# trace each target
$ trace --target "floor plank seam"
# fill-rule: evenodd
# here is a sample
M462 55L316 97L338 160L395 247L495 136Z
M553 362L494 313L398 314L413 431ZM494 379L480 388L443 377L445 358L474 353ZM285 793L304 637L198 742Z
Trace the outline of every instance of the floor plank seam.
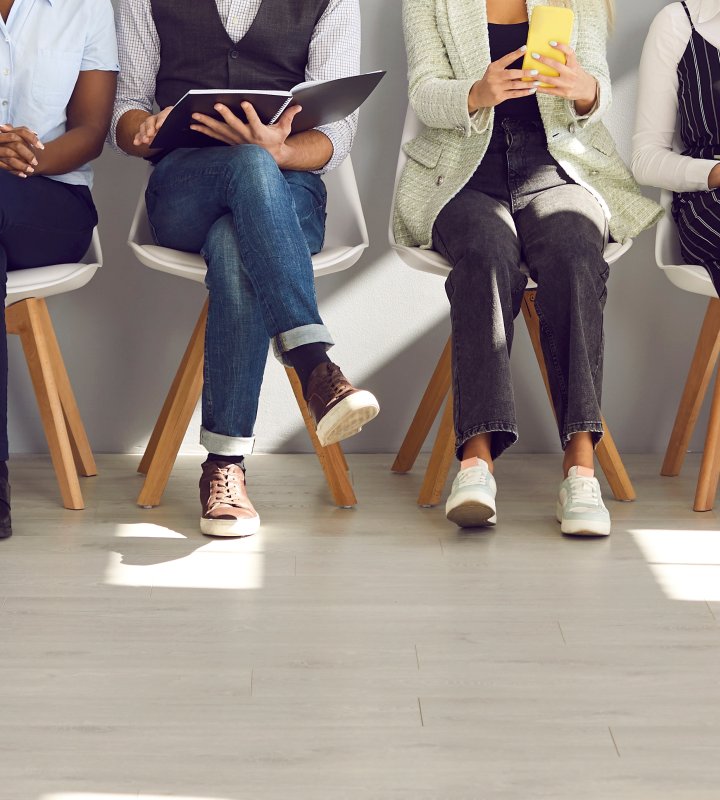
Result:
M557 621L558 628L563 641L563 645L567 645L567 643L565 635L561 625L560 621Z
M614 746L616 752L619 759L622 758L621 754L619 749L614 735L610 726L608 726L608 730Z
M418 648L416 644L414 648L416 650L415 651L417 666L418 671L421 671L421 667L420 662Z
M421 726L421 727L425 728L424 722L424 718L422 709L421 698L418 697L418 707L420 716Z
M712 607L708 601L705 601L707 607L713 619L713 620L717 622L717 618L712 608ZM0 609L2 608L0 605Z

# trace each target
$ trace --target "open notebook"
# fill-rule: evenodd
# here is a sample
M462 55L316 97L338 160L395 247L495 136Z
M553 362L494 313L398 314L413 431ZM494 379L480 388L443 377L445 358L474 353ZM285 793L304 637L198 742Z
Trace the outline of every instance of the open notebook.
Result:
M359 108L375 89L385 75L385 70L370 73L327 81L304 82L287 91L237 90L192 90L185 94L169 114L153 143L153 148L168 150L185 147L222 146L220 142L190 129L193 114L200 113L220 119L220 115L213 107L218 103L222 103L232 110L243 122L247 121L240 103L251 102L264 124L274 124L290 105L301 105L303 110L293 120L293 132L297 133L343 119Z

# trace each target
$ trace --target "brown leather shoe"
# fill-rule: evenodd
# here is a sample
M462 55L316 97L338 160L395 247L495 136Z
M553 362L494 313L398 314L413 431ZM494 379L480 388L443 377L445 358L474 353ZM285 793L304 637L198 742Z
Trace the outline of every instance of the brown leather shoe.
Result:
M331 362L320 363L311 374L307 386L307 402L310 412L316 423L318 437L322 446L330 445L350 437L360 432L365 424L375 418L379 412L378 400L370 392L356 388L346 379L338 366Z
M200 523L201 532L205 535L219 537L241 537L253 535L259 529L260 520L247 495L244 468L237 464L219 460L215 461L207 460L202 465L202 475L199 483L202 512Z

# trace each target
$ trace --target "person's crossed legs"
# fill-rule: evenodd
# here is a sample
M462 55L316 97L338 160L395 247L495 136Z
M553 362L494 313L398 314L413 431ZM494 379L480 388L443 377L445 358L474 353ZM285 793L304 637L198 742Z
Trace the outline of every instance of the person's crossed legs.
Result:
M243 457L253 452L255 419L269 341L280 360L297 371L322 444L327 445L353 435L378 413L378 403L369 392L355 389L325 354L333 342L318 313L311 256L323 249L326 190L320 176L304 172L282 172L265 149L251 145L175 151L162 160L151 177L147 192L148 214L159 245L203 254L208 266L209 312L207 330L201 442L210 454L203 467L201 483L202 531L212 535L244 535L255 531L260 522L245 493Z

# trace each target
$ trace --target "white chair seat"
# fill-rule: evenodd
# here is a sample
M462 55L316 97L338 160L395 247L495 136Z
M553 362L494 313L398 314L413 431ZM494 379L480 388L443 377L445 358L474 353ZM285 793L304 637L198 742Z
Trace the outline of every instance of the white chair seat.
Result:
M203 257L198 254L174 250L155 245L141 245L131 241L130 245L138 260L146 266L161 272L204 284L207 269ZM350 267L359 260L366 246L362 244L354 246L344 246L328 247L312 258L315 276L341 271Z
M674 285L685 291L713 298L718 297L709 274L703 266L683 263L678 233L672 215L673 194L667 190L662 190L660 202L666 213L657 225L656 240L656 263Z
M96 228L89 251L81 263L65 264L9 271L7 275L7 294L5 305L8 306L31 297L44 298L73 291L87 285L102 264L102 255L98 233Z
M312 259L314 273L316 277L346 270L355 264L369 244L369 239L351 160L347 157L340 167L324 176L328 194L327 221L327 237L324 249ZM201 283L205 281L206 267L204 259L198 253L190 253L159 246L155 243L147 216L144 191L140 197L131 229L128 242L139 261L148 267L164 273Z
M436 251L398 245L394 241L391 233L391 246L406 265L416 270L445 277L449 275L452 267L447 260ZM611 242L607 247L604 254L607 262L611 264L618 260L632 245L632 239L622 244ZM532 289L537 288L537 284L529 278L527 288ZM528 275L527 268L524 263L521 268Z

